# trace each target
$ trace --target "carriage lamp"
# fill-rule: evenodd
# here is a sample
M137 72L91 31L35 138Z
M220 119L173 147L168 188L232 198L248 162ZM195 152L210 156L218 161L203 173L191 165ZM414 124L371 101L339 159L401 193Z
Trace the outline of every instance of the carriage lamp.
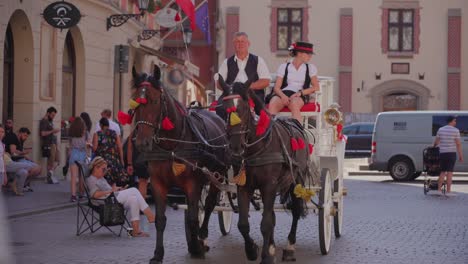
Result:
M139 19L140 17L144 16L145 11L148 9L149 1L150 0L138 0L138 7L139 5L140 14L114 14L107 18L107 31L112 27L118 27L124 24L131 18Z

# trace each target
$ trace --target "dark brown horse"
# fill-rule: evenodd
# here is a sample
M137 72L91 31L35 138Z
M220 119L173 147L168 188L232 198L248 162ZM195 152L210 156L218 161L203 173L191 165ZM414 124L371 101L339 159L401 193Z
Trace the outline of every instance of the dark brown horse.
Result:
M261 263L275 263L274 227L275 223L274 204L277 193L281 194L281 200L285 208L291 209L293 218L291 229L288 238L288 246L283 252L283 261L294 261L294 246L296 242L296 233L298 221L301 216L305 216L305 205L303 200L295 196L293 192L295 184L304 184L305 179L308 175L308 162L309 150L308 146L302 146L298 149L293 150L290 143L291 139L307 142L301 127L293 121L283 121L275 120L267 113L262 103L249 88L251 82L243 83L235 83L231 86L227 85L221 76L219 82L224 91L223 107L228 114L227 121L227 131L230 143L230 148L234 156L241 160L246 173L246 184L238 187L239 220L238 227L245 241L245 252L249 260L256 260L258 253L258 247L249 234L250 228L248 220L249 202L255 190L259 189L264 207L261 223L261 232L263 237L262 258ZM264 110L260 115L260 119L256 120L254 108L260 104Z
M164 255L163 236L166 224L166 198L169 188L176 186L182 189L186 194L188 209L186 220L186 233L188 250L192 257L203 257L208 248L204 245L203 241L208 235L208 220L215 206L218 189L212 186L205 202L205 217L202 225L199 229L198 206L203 186L207 183L207 178L200 168L206 167L211 171L226 176L230 161L224 122L214 114L204 110L186 110L168 91L161 87L160 80L160 70L156 65L153 75L139 74L133 69L136 101L140 103L135 112L137 130L136 135L136 146L139 150L144 160L147 160L156 207L156 219L155 224L157 232L155 254L149 263L162 263ZM177 170L184 171L179 174ZM186 169L181 168L184 164Z

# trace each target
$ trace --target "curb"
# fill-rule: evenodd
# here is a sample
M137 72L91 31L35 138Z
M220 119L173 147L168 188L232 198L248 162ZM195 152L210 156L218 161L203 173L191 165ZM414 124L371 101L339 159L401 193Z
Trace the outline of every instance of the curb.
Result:
M28 216L46 213L56 211L58 211L75 207L78 205L75 203L71 203L69 204L64 204L52 206L45 208L39 209L13 213L7 216L7 219L14 219Z
M372 171L362 170L360 171L348 171L348 176L386 176L391 177L389 173L389 172ZM453 176L456 177L468 177L468 173L454 173ZM438 177L436 176L430 176L433 177ZM420 176L423 177L423 175Z

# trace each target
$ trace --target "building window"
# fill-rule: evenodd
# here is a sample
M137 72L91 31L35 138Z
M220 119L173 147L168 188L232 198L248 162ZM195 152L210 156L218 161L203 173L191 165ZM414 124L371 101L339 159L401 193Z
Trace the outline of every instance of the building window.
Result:
M303 11L301 8L277 8L277 50L287 50L290 44L294 42L302 40L302 35Z
M414 49L414 45L413 41L414 37L414 10L402 9L390 9L388 17L388 51L404 52L413 51Z
M75 52L73 39L71 34L69 30L66 36L64 49L63 53L62 76L62 109L61 107L62 115L62 125L61 138L64 139L69 137L69 131L68 131L71 121L75 115L76 81L76 71Z

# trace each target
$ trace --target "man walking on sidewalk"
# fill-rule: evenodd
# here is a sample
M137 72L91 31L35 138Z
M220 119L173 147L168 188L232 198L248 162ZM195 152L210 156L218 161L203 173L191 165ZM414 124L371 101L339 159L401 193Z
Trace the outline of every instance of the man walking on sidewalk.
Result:
M59 163L59 154L57 146L57 138L56 134L60 132L60 128L54 128L53 121L57 112L56 107L49 107L45 116L40 122L40 134L42 142L42 156L47 158L47 183L52 184L59 183L55 176L53 175L53 171Z
M460 162L463 162L463 154L461 146L460 137L460 133L456 126L456 116L449 116L447 119L447 126L442 127L438 130L434 144L434 146L439 146L440 156L440 165L441 171L438 182L438 191L439 195L442 194L442 185L444 181L445 175L447 176L447 196L454 196L451 190L453 171L457 156L458 151L458 157Z

